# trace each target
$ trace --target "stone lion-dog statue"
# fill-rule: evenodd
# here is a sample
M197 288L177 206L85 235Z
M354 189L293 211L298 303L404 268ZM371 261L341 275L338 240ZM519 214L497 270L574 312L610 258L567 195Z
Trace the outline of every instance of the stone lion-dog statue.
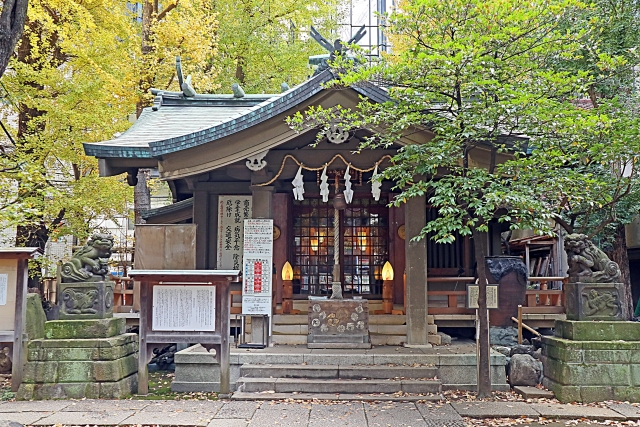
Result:
M593 244L589 238L583 234L570 234L565 237L564 242L564 247L567 254L569 266L569 276L574 277L580 281L594 283L614 283L620 280L621 273L618 264L610 260L604 252Z
M114 243L113 236L106 234L100 234L96 233L88 240L87 244L74 253L70 259L62 265L61 272L62 283L88 282L104 281L109 272L108 263Z

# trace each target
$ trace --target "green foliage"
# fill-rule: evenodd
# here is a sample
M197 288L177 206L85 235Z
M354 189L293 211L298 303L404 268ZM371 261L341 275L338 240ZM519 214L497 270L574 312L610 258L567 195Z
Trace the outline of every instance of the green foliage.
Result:
M397 205L412 197L426 195L430 204L438 209L439 217L427 225L418 238L430 233L441 243L452 242L456 231L463 235L487 231L487 223L493 219L510 223L511 228L531 228L540 233L552 233L552 218L566 225L572 215L582 216L587 207L600 210L620 206L621 200L637 187L637 169L627 177L612 172L612 165L635 165L635 156L640 152L637 117L620 99L612 98L594 108L584 108L576 101L587 95L600 76L589 69L566 66L582 59L585 41L594 36L592 29L567 25L568 21L591 11L588 6L571 0L521 2L512 0L464 1L411 0L402 3L399 11L389 17L391 37L399 48L377 66L342 71L339 85L351 85L373 80L388 88L392 102L377 105L362 99L356 112L337 107L330 109L317 108L292 118L290 123L300 131L308 127L323 127L336 122L348 129L367 128L373 135L362 143L361 149L402 144L393 165L384 171L385 177L394 181L399 192L393 203ZM417 128L432 131L431 139L415 144L404 144L403 136L414 134ZM611 53L596 51L598 58L611 70L626 63Z
M130 70L121 58L132 46L130 41L133 28L125 6L99 0L79 2L43 0L30 2L25 32L19 46L18 55L10 65L12 72L5 75L2 81L5 94L4 117L17 118L18 128L13 130L15 141L0 158L0 183L7 191L0 193L0 222L6 227L17 226L44 232L24 243L43 245L47 235L73 234L83 240L91 231L89 222L99 216L110 217L123 212L131 198L130 191L121 179L97 180L97 160L84 156L81 142L109 139L117 132L125 130L130 124L126 119L132 99L123 96L127 91L122 88Z
M340 2L333 0L320 2L309 0L284 0L280 1L246 0L237 1L215 0L215 7L219 14L219 43L221 54L217 59L221 69L220 77L221 91L228 93L232 83L239 82L247 93L279 93L281 83L285 82L292 86L302 82L310 73L308 66L308 56L325 52L308 34L311 25L328 35L334 29L341 17Z

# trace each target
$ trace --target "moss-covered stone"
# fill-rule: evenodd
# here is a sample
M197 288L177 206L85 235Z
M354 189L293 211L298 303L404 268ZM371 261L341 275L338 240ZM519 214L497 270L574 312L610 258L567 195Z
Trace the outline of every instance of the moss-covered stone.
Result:
M29 346L28 351L28 361L103 361L114 360L128 356L137 352L137 342L132 339L138 337L134 334L128 334L133 336L126 339L118 337L109 338L101 340L54 340L64 347L53 347L37 345ZM103 341L113 341L106 346ZM80 347L70 347L74 344L80 344ZM93 347L85 346L89 341Z
M22 383L16 396L17 400L23 400L72 399L79 399L83 398L98 399L118 399L127 398L137 391L137 374L133 374L119 381L103 383L97 382L73 383L66 383L28 384Z
M122 318L111 318L107 319L75 320L66 320L50 321L45 323L45 339L81 339L104 338L113 337L120 334L124 334L126 326L126 319Z
M595 363L618 364L626 364L630 363L631 353L630 351L619 350L615 349L609 350L583 350L584 363L591 364Z
M114 382L126 377L136 372L137 372L137 358L133 355L113 361L94 363L93 370L93 380L100 382Z
M614 386L580 386L580 401L584 403L599 402L615 399Z
M136 334L128 333L106 338L84 339L49 339L37 340L29 342L29 348L84 348L88 347L107 348L120 346L131 343L138 343L138 335Z
M25 328L29 340L40 339L44 337L45 332L44 325L46 321L46 316L42 304L40 294L31 293L27 294L26 305L26 319Z
M57 362L27 362L24 367L23 376L23 382L27 383L50 382L52 383L58 380Z
M576 386L570 386L564 385L549 379L546 376L543 380L543 386L554 393L555 397L561 402L565 403L570 402L577 402L581 400L580 387Z
M581 349L573 349L565 347L558 347L549 345L544 347L544 352L546 356L566 362L579 363L583 363L583 353Z
M555 324L555 337L578 341L610 341L614 340L635 341L640 341L640 322L614 321L585 321L557 320Z
M614 400L634 402L640 402L640 387L628 386L620 386L616 387L613 387L614 395Z

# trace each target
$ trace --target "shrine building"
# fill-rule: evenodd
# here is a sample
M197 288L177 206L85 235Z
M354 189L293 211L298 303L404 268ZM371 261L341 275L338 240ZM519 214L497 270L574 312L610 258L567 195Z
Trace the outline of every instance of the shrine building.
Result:
M453 244L437 244L432 240L411 241L436 214L424 196L410 199L398 207L388 207L394 196L392 181L372 182L372 176L388 167L392 156L406 144L426 144L433 135L426 129L413 129L390 147L353 153L369 131L345 132L336 127L323 135L315 147L318 130L310 129L298 134L286 123L286 119L313 106L356 108L361 96L378 103L390 100L386 90L374 85L328 88L324 85L336 78L328 68L294 87L277 94L245 94L237 86L232 94L212 95L154 90L154 106L145 109L132 127L114 140L84 144L85 154L99 158L100 176L127 174L132 182L141 168L156 168L171 190L173 204L146 212L147 224L196 224L196 269L242 269L242 222L248 218L274 219L273 265L275 270L273 286L274 314L306 313L308 296L329 296L335 273L346 297L355 296L369 300L372 344L406 344L419 346L438 342L437 328L473 327L474 311L465 307L465 286L475 280L473 246L468 237L458 237ZM535 272L539 276L558 276L558 266L552 263L560 249L553 241L532 239L513 243L511 248L524 256L532 273L538 260L548 259L546 267ZM562 304L554 300L545 307L528 307L529 324L541 326L554 324L545 315L563 313ZM480 144L470 152L470 164L482 167L502 155ZM488 255L502 255L501 225L492 223L486 246ZM273 343L306 344L306 334L279 333L274 322ZM284 288L282 270L287 262L292 266L292 289ZM393 270L393 278L383 276L383 266L388 262ZM537 296L529 300L534 305L551 301Z

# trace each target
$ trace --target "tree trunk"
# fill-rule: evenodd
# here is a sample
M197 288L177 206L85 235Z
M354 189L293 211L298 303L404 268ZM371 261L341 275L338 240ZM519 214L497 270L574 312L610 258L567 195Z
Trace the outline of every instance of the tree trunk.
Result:
M485 398L491 396L490 361L489 332L488 315L486 297L486 289L487 279L485 257L485 243L487 240L487 232L481 232L474 228L472 233L473 238L477 269L479 291L478 304L479 332L478 343L479 356L477 362L479 366L478 375L477 386L478 398Z
M15 46L22 35L27 13L28 0L4 0L3 7L0 16L0 77L4 74L9 61L13 54Z
M134 189L134 204L135 224L145 224L145 222L141 215L143 211L150 209L150 192L148 186L148 169L139 169L137 176L137 183Z
M624 225L619 225L616 231L612 250L608 255L610 259L618 264L621 272L620 282L623 283L623 294L621 297L623 319L630 320L633 316L634 310L632 297L630 273L628 254L626 244L626 237Z

